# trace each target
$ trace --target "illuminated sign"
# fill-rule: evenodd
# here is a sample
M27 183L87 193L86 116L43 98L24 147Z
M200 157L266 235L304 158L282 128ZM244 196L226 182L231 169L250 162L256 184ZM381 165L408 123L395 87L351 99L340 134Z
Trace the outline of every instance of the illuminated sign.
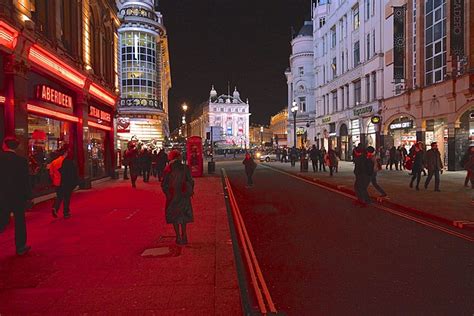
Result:
M379 116L373 116L371 119L372 124L379 124L381 120L381 117Z
M89 108L89 116L102 120L106 122L111 122L111 117L110 113L100 110L98 108L91 106Z
M103 89L99 86L94 83L93 82L90 86L89 91L90 94L98 98L98 99L103 101L110 106L115 106L115 97L108 92Z
M298 127L296 133L298 135L303 135L305 133L305 129L302 127Z
M27 104L27 108L28 112L36 113L37 114L41 114L50 117L73 122L79 122L79 120L77 117L60 112L55 111L31 104Z
M4 96L0 96L0 103L5 103L6 99Z
M97 128L100 129L107 131L111 131L112 129L111 127L100 124L90 121L88 121L88 125L91 127Z
M373 109L373 107L371 106L361 107L363 108L354 109L353 112L354 116L358 116L369 113L372 113Z
M403 129L412 128L413 126L413 121L407 121L403 122L393 123L389 125L389 129L394 130L399 129Z
M11 49L14 49L16 45L19 32L15 29L6 23L2 21L0 21L0 45L2 45L7 47Z
M324 117L326 118L322 118L322 123L329 123L331 121L331 117Z
M36 98L43 101L55 104L56 105L67 108L72 108L73 104L72 97L68 95L58 91L55 89L45 85L36 85Z

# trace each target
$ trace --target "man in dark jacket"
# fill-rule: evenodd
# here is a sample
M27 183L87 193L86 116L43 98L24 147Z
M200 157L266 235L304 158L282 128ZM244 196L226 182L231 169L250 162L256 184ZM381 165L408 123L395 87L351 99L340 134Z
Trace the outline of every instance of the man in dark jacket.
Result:
M13 137L6 137L2 147L3 151L0 152L0 173L1 177L0 184L0 232L2 232L8 224L11 211L15 217L15 237L16 251L18 255L24 255L32 248L26 244L27 238L25 215L25 210L27 202L31 197L31 189L29 181L28 164L26 159L17 155L14 151L19 147L19 142Z
M313 172L315 172L318 170L319 154L319 149L317 149L315 145L312 145L312 147L310 151L309 152L309 156L311 160L312 164Z
M162 181L163 177L163 172L168 162L168 158L166 153L164 149L160 149L157 160L157 172L159 181Z
M355 204L359 206L364 207L371 202L368 192L368 187L370 183L374 167L371 161L367 158L366 154L366 150L358 147L354 151L354 156L353 158L355 166L354 171L355 176L355 180L354 187L356 195L358 199Z
M439 185L440 187L440 175L443 171L443 165L437 143L433 142L431 145L431 149L427 151L424 158L425 160L425 166L428 171L428 175L424 185L426 190L434 174L435 180L435 191L440 192Z
M255 170L257 166L255 162L249 153L246 153L245 158L242 163L243 163L245 167L245 171L247 176L247 187L251 187L253 186L253 182L252 177Z
M130 171L130 177L133 189L134 188L136 188L136 182L138 175L140 171L140 164L138 155L138 151L135 146L136 145L131 142L129 142L127 151L126 151L125 155L125 159L127 159Z

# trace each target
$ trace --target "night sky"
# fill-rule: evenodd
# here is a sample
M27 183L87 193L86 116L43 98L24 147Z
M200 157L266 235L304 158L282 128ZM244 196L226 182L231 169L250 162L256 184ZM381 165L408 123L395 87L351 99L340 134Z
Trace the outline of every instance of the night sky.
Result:
M291 30L292 25L297 33L302 26L304 21L310 18L311 0L161 0L160 7L168 33L171 65L172 87L169 93L170 101L170 125L171 131L178 126L182 114L181 105L184 101L192 108L207 99L213 83L219 95L227 92L227 84L230 80L231 92L237 87L243 100L250 99L251 123L268 124L271 116L286 106L287 100L287 87L284 72L289 65Z

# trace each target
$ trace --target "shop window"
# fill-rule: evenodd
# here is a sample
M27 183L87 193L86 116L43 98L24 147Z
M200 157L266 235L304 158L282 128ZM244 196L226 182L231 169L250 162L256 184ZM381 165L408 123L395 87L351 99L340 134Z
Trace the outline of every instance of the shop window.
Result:
M89 161L90 175L92 179L96 179L101 178L106 176L105 150L105 146L106 132L95 128L89 127L88 152Z
M358 41L354 43L353 49L354 67L358 66L360 63L360 46L359 41Z
M353 29L356 30L359 28L360 24L359 7L357 4L356 6L354 6L352 10L353 20Z
M354 95L355 105L359 105L361 102L361 80L357 80L359 81L354 82Z
M38 196L52 190L48 167L51 162L58 157L57 150L65 144L70 144L71 138L71 123L61 121L34 115L28 115L28 159L30 180L34 196Z
M447 62L446 55L446 27L447 29L446 20L446 0L439 0L435 1L427 1L425 12L425 80L426 86L443 80L446 74L446 66Z
M52 29L50 25L54 12L51 8L52 0L43 0L41 1L36 1L35 6L35 11L32 12L32 18L35 23L36 29L47 37L51 39L53 34Z

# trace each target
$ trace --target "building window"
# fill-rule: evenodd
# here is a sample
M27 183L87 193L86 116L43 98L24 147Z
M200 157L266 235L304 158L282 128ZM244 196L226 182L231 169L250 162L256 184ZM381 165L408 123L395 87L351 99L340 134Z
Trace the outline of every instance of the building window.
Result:
M345 70L344 67L345 62L344 57L344 52L342 52L341 55L341 74L344 73Z
M366 75L365 77L366 91L366 101L369 102L370 100L370 75Z
M371 51L370 40L371 35L369 32L366 36L366 60L369 60L371 55L370 52Z
M326 83L326 67L324 64L323 69L323 83Z
M325 24L325 17L320 17L319 20L319 26L320 28L324 26Z
M353 20L353 29L356 30L359 28L360 24L359 10L359 6L357 5L355 6L354 6L352 10Z
M338 111L337 94L337 90L336 90L332 92L332 98L333 108L333 112L337 112Z
M58 4L60 6L59 10L60 12L61 34L61 41L65 49L70 53L72 53L72 25L76 25L75 20L73 23L73 14L72 10L73 8L70 1L59 1Z
M430 0L426 1L425 30L425 81L426 85L442 81L446 74L446 27L446 0L440 0L434 1Z
M376 72L373 72L371 77L372 83L372 100L375 100L377 97L377 88L376 84L377 86L376 76Z
M326 101L325 99L326 99L325 95L323 95L323 115L327 114L326 113L325 111L326 107L325 105Z
M375 55L376 47L376 33L375 28L372 32L372 55Z
M331 29L331 48L335 48L336 46L336 26L333 26Z
M345 38L344 34L345 30L344 25L344 20L342 19L340 20L339 20L340 36L340 40L341 42L344 36Z
M333 79L337 77L337 66L336 57L334 57L332 61L332 62L331 66L332 70Z
M298 67L298 72L300 76L304 75L304 67Z
M346 85L346 107L348 108L350 104L349 97L349 93L350 95L349 90L349 85Z
M52 19L52 14L54 17L54 11L50 10L51 4L51 0L45 0L41 1L36 1L35 6L35 11L32 12L32 18L35 23L36 29L47 37L51 39L52 35L52 29L49 24Z
M306 112L306 97L300 97L299 100L299 111L304 112Z
M356 106L360 104L361 102L361 80L359 80L354 82L354 98L355 104Z
M375 13L376 0L372 0L372 16L376 14Z
M359 41L358 41L354 43L353 54L354 63L354 67L358 66L360 63L360 48Z
M368 20L370 17L370 7L371 3L369 3L373 0L364 0L365 2L365 20Z

